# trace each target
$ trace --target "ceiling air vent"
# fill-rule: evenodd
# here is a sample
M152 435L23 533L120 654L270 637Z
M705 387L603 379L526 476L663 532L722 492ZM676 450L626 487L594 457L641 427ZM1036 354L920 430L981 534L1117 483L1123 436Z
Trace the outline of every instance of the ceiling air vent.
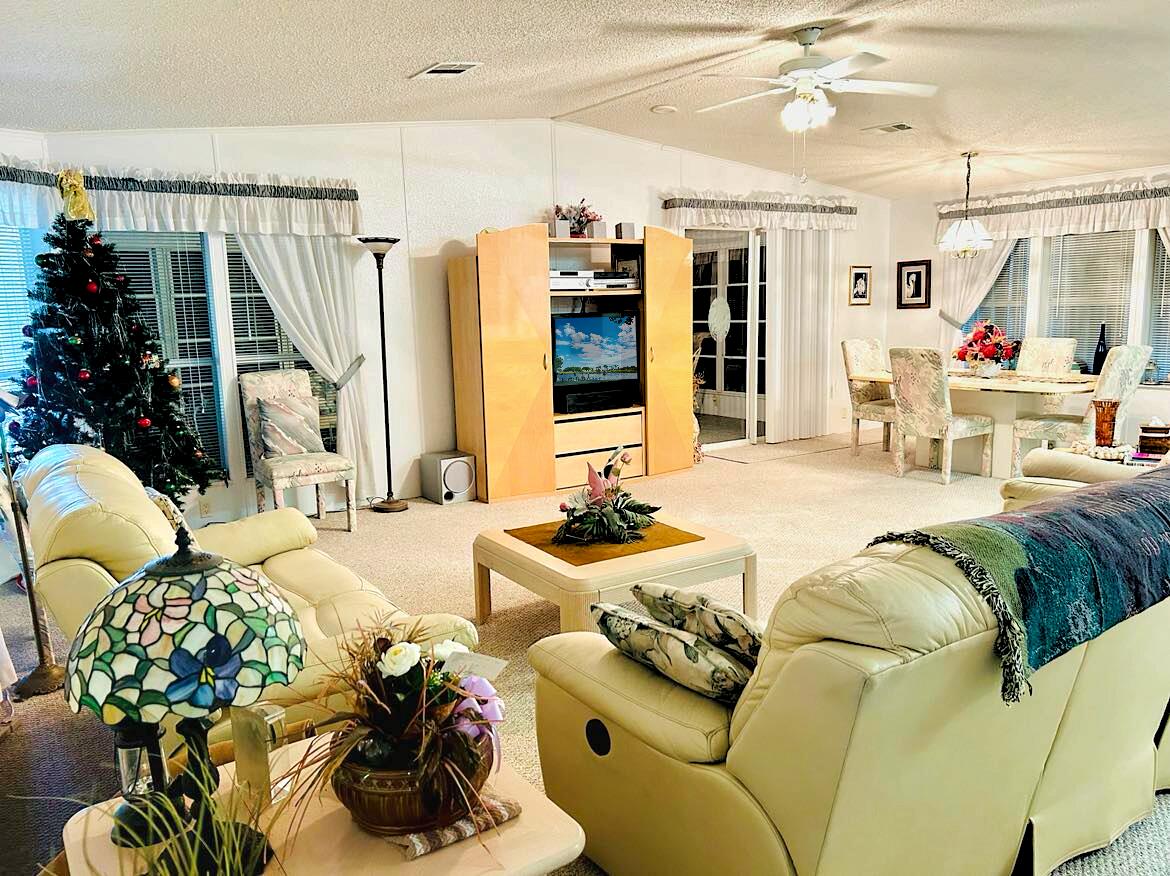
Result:
M413 75L410 79L430 79L453 78L464 74L480 66L482 62L442 62L433 65Z
M897 122L872 126L861 129L867 132L898 133L913 130L912 126L906 123Z

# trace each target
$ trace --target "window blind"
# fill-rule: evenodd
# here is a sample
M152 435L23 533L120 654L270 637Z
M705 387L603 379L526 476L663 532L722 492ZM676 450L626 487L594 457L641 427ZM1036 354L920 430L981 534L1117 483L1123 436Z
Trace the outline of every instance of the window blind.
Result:
M1101 325L1106 324L1106 344L1114 346L1125 342L1128 329L1131 278L1134 250L1134 231L1120 231L1056 237L1052 239L1045 280L1047 311L1045 334L1050 337L1075 337L1078 342L1076 355L1080 362L1091 365Z
M281 368L308 370L313 392L320 402L322 440L327 450L336 452L337 390L313 369L282 328L241 251L234 235L227 235L226 248L234 344L238 373L258 372ZM248 475L252 474L251 454L246 454Z
M1151 358L1157 369L1154 379L1160 382L1170 381L1170 256L1159 234L1155 234L1154 238L1149 342L1153 350Z
M129 279L131 292L139 303L141 320L155 331L161 339L163 353L182 378L181 398L184 413L193 429L198 433L205 453L223 464L219 401L216 381L210 297L201 235L193 232L103 232L103 239L115 246L119 257L119 269Z
M2 226L0 230L0 377L12 376L21 370L26 354L22 330L28 321L30 309L28 290L37 282L39 271L34 260L36 255L47 250L42 231Z
M978 320L988 321L1002 328L1009 338L1022 339L1026 329L1027 294L1029 274L1030 240L1025 238L1017 241L1008 259L991 288L975 312L963 327L963 332L970 332Z

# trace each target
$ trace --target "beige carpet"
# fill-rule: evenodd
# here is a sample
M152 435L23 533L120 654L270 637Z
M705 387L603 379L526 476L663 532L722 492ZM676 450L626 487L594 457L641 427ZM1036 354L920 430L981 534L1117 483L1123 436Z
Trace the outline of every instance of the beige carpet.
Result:
M901 480L892 477L890 457L871 442L852 458L841 436L829 436L815 447L772 446L796 454L746 465L712 457L688 473L630 482L635 494L696 521L740 534L752 542L759 556L759 598L763 618L786 587L803 574L856 551L879 533L998 511L998 482L958 473L948 488L937 483L937 473L918 470ZM359 513L357 533L344 533L344 515L334 513L321 527L319 546L380 586L403 607L412 611L444 611L473 615L471 543L479 529L511 527L554 519L559 498L546 497L487 505L476 503L442 507L416 500L404 514ZM20 727L0 744L0 793L43 798L29 803L5 800L0 871L22 875L51 856L62 825L75 804L51 803L45 797L88 798L113 792L109 733L92 721L70 715L59 697L52 695L18 706ZM493 618L481 627L482 650L511 661L497 684L508 705L503 754L521 774L540 783L533 714L533 675L524 654L532 643L559 630L557 609L505 579L493 578ZM1068 874L1164 873L1165 847L1156 840L1165 835L1170 816L1164 798L1157 815L1136 826L1108 849L1079 860ZM18 593L0 594L0 623L21 669L32 661L31 639ZM738 582L729 578L704 588L719 598L738 605ZM599 872L582 860L565 872ZM881 432L870 432L864 439L872 442Z

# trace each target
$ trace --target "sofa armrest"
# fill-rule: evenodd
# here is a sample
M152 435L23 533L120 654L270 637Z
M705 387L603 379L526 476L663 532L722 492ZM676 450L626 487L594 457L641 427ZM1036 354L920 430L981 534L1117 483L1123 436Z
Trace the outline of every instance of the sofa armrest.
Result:
M1001 485L1000 494L1004 501L1003 511L1013 511L1050 498L1061 495L1086 486L1084 482L1042 477L1021 477L1006 481Z
M586 632L570 632L546 638L531 646L527 655L535 671L605 719L613 722L663 754L680 761L695 763L714 763L723 761L727 755L731 712L728 707L676 684L620 653L602 635Z
M265 512L228 523L214 524L194 531L200 549L219 554L241 565L257 565L278 554L311 546L317 539L317 533L309 519L297 509L286 508Z
M1148 469L1092 458L1084 455L1038 448L1028 453L1022 463L1022 474L1027 477L1035 477L1077 482L1085 484L1113 481L1128 480Z
M52 561L36 570L35 588L42 606L46 608L68 641L72 641L81 626L98 602L120 583L102 567L90 560L78 558L69 558Z

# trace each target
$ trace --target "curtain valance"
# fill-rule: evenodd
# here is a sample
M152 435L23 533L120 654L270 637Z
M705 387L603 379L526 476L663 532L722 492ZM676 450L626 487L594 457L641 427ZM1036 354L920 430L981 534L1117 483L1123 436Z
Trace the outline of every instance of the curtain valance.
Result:
M1128 230L1142 230L1170 225L1170 175L1153 178L1108 181L997 195L970 200L970 216L981 219L993 240ZM939 203L936 240L940 240L953 221L963 216L963 201Z
M210 175L131 170L113 172L92 168L83 170L85 187L101 230L222 232L236 234L279 234L305 236L350 236L360 233L361 218L357 191L349 180L299 179L273 175ZM63 205L56 187L57 172L65 167L43 166L0 155L0 225L28 228L47 228Z
M854 202L840 197L799 195L780 192L755 192L745 195L735 195L724 192L679 190L663 194L663 207L668 227L677 230L688 228L719 226L737 228L753 228L826 231L831 230L854 230L857 226L857 207Z

